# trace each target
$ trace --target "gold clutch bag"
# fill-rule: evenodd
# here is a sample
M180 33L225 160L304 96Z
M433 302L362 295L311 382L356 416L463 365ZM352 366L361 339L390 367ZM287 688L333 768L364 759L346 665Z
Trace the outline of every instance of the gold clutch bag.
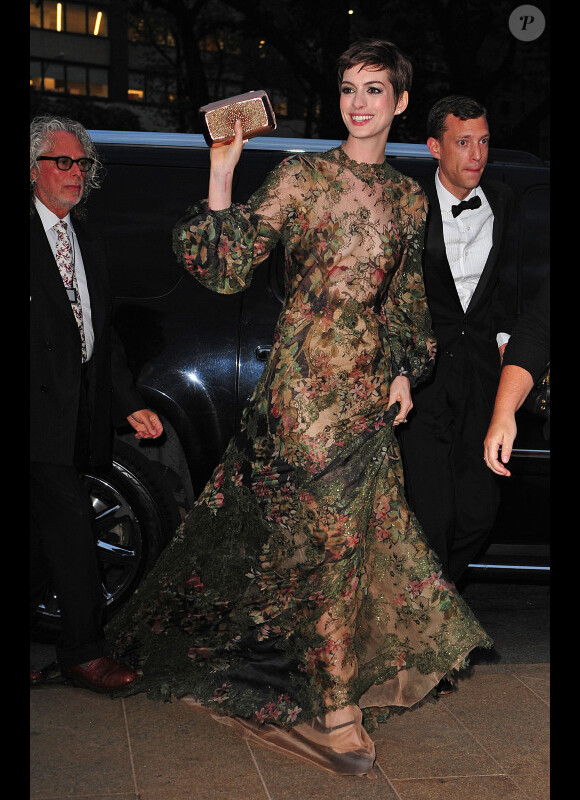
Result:
M237 95L202 106L199 110L203 126L203 135L209 146L217 143L222 144L231 142L234 137L234 124L237 119L242 120L244 140L276 129L275 115L269 99L265 91L259 90Z

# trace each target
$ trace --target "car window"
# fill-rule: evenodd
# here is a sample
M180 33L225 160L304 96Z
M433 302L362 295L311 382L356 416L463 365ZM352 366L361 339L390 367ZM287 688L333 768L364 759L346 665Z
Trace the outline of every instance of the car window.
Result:
M193 169L146 165L114 164L106 166L107 172L100 189L92 192L87 203L89 219L103 231L107 244L111 269L111 281L114 297L153 297L165 294L183 277L183 269L174 256L172 249L172 230L175 223L184 213L186 208L194 199L189 188L198 182Z
M175 224L185 213L189 206L207 197L209 170L209 149L101 146L98 151L106 172L100 189L92 192L87 203L90 221L96 224L105 236L110 256L112 291L117 298L158 297L168 293L183 276L183 269L174 256L172 248L172 231ZM283 155L250 151L243 153L234 177L233 202L245 202L261 184L266 174Z

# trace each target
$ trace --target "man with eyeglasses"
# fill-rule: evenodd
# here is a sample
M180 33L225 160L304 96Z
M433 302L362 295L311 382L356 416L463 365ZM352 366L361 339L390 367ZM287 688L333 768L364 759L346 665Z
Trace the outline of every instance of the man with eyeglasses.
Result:
M63 628L55 650L62 675L74 684L98 691L110 691L134 681L137 673L106 656L103 627L103 597L96 548L91 501L78 473L111 464L112 426L129 422L138 438L157 438L164 430L158 416L144 405L125 363L122 347L113 332L107 262L100 235L85 222L83 203L91 189L98 186L98 161L94 145L83 126L72 120L44 116L31 122L30 157L31 200L30 267L31 376L30 497L31 615L35 615L49 585L58 596ZM46 673L31 668L31 683L41 681Z

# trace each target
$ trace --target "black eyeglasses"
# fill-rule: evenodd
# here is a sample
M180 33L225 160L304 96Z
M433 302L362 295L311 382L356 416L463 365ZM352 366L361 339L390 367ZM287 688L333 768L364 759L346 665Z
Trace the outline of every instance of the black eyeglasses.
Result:
M84 158L75 159L65 156L55 157L41 156L36 159L39 160L48 160L55 161L58 169L64 171L69 171L74 163L78 164L80 170L84 173L88 172L95 163L94 159L83 157Z

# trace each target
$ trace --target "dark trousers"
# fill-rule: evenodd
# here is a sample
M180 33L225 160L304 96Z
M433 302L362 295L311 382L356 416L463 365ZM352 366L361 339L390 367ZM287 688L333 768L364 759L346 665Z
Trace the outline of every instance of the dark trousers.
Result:
M430 544L442 562L444 575L456 583L484 546L494 523L499 503L499 487L496 478L483 461L483 443L491 416L491 405L482 388L475 370L464 353L452 356L443 355L437 369L444 370L444 379L417 391L414 397L415 407L408 417L408 422L398 428L403 459L406 496L424 531Z
M31 610L35 610L44 598L49 583L58 596L63 627L56 648L58 661L65 666L76 665L103 655L103 634L102 619L103 599L92 519L92 510L87 490L81 482L76 466L59 465L30 462L30 591Z
M30 592L31 614L35 613L49 586L57 594L62 623L60 638L56 645L57 658L62 666L73 666L104 655L103 612L104 601L97 552L92 507L88 491L79 477L79 472L87 463L90 425L87 397L86 368L83 367L76 433L76 444L73 465L30 462Z

